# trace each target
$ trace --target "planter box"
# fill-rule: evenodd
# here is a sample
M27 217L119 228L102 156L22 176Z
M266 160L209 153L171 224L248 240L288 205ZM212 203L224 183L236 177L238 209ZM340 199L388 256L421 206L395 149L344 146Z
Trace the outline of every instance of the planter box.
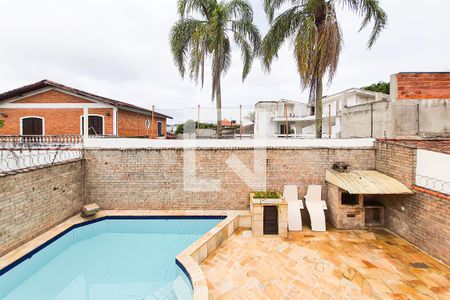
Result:
M278 216L277 215L278 225L278 236L287 238L288 229L287 231L287 202L282 198L277 199L259 198L254 198L254 193L250 193L250 198L251 221L252 229L252 233L254 237L259 237L264 235L264 207L272 206L277 208Z

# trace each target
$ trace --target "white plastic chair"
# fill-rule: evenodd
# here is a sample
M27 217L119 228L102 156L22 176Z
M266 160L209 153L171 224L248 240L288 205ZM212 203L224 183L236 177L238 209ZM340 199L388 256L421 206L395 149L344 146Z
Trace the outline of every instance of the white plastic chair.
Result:
M326 231L326 223L324 210L327 210L326 202L321 199L321 185L309 185L308 188L307 193L305 196L305 202L310 216L311 222L311 229L314 231Z
M294 185L285 185L283 195L287 202L288 206L288 227L289 231L302 231L302 226L301 209L304 209L303 201L298 199L298 186Z

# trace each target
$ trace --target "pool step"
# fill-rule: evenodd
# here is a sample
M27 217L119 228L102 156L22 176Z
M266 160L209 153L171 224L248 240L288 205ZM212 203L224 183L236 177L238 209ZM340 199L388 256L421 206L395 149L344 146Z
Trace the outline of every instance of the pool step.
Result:
M192 299L192 295L190 286L185 282L182 277L178 276L174 281L165 285L161 287L156 291L152 294L147 296L144 300L164 300L173 299L179 300Z

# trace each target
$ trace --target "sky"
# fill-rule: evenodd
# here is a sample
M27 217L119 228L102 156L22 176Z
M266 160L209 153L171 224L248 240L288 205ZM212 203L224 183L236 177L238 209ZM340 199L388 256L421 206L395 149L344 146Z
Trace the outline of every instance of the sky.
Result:
M174 123L184 115L195 115L195 110L185 110L202 105L204 119L212 118L211 86L208 78L203 89L187 77L183 80L173 62L169 44L169 31L178 18L176 10L176 0L16 0L0 0L0 93L44 79L48 79L96 94L148 108L155 104L156 110L175 116ZM344 45L337 73L332 83L325 87L324 94L333 94L352 87L360 87L380 81L388 81L391 74L408 71L450 71L450 0L380 0L380 4L388 14L389 24L372 49L366 49L370 28L357 32L362 18L338 7L338 16L344 35ZM264 73L257 59L250 74L244 83L241 79L242 65L239 52L234 49L232 66L222 81L224 117L235 118L239 111L239 105L243 105L245 115L257 101L286 99L307 102L308 93L301 88L291 50L288 43L280 52L270 74ZM269 25L262 9L262 0L249 0L253 6L255 22L264 36Z

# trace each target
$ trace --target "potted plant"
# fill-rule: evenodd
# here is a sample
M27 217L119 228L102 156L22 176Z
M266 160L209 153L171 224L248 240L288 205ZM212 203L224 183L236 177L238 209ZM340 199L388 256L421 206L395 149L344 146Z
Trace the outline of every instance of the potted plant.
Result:
M255 203L262 204L272 204L276 205L281 203L284 199L284 198L280 192L276 191L256 191L250 194L250 200L251 204Z

